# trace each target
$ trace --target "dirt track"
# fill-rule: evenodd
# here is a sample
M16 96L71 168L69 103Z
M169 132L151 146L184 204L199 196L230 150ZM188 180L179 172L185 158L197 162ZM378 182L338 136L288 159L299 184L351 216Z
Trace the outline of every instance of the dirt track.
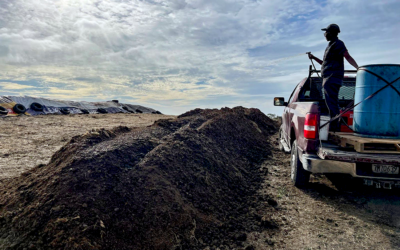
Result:
M246 227L238 238L237 243L227 246L221 242L216 241L205 249L216 249L223 245L220 249L382 249L400 249L400 190L389 191L385 190L365 189L359 186L350 186L340 192L325 176L312 177L311 183L307 189L300 190L292 186L289 179L289 156L278 151L275 136L274 141L273 157L264 162L260 170L264 179L262 188L251 198L267 205L243 210L244 214L256 209L257 214L264 215L261 219L261 224L265 221L272 221L276 226L261 231ZM0 155L0 180L6 177L14 177L40 163L47 163L51 155L74 136L81 134L92 128L110 128L120 125L131 127L137 127L151 125L155 120L168 117L160 115L140 115L109 114L107 115L21 117L0 120L0 134L1 138ZM7 147L3 145L18 145Z
M265 234L266 244L264 238L259 236L257 240L253 243L257 249L270 249L265 245L279 249L386 249L400 249L400 190L387 190L367 188L358 183L344 187L338 185L350 180L340 180L336 185L343 188L338 188L324 176L312 176L310 185L306 189L302 190L293 187L290 181L290 155L278 151L276 142L274 152L274 160L265 163L270 173L265 180L263 192L269 193L277 199L278 204L275 216L276 220L280 226L280 231ZM253 233L252 240L258 235Z

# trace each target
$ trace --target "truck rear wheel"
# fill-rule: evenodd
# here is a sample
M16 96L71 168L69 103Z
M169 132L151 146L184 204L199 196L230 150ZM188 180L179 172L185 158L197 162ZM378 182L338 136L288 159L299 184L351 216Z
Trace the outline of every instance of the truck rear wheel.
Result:
M298 150L297 145L297 140L295 140L292 145L291 156L291 179L294 185L295 186L299 188L305 187L308 184L310 176L310 172L307 171L303 169L302 163L299 158Z

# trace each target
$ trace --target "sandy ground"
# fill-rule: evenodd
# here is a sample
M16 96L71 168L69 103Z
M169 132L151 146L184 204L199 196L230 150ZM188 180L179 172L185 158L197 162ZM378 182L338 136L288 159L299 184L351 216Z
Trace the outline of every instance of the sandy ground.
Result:
M74 136L82 134L92 129L103 128L109 129L117 126L140 127L151 125L155 120L173 118L176 116L171 116L152 114L91 114L89 115L58 115L36 116L25 116L0 118L0 180L6 178L14 177L35 166L41 164L47 164L53 154L65 144Z
M278 202L272 211L270 206L259 212L277 223L278 227L260 232L247 232L246 249L380 249L400 249L400 190L378 190L356 185L344 189L339 189L323 176L313 176L309 187L303 190L293 187L290 181L290 156L277 150L277 141L276 135L273 139L275 143L274 155L272 159L265 162L262 168L269 172L265 178L263 187L259 192L274 198ZM146 114L108 114L104 115L86 115L21 117L0 119L0 179L17 176L21 173L39 164L46 164L52 155L73 136L85 133L88 130L96 128L110 128L121 125L131 127L147 126L159 119L173 118L173 116Z

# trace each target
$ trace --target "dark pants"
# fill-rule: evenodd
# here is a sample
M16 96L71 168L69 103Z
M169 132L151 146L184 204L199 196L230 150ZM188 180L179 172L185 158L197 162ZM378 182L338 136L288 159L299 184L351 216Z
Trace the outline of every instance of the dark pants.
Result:
M333 77L323 78L323 85L325 96L326 103L330 111L330 113L331 119L340 113L340 109L338 99L339 90L340 90L342 83L342 79ZM339 119L338 119L330 123L330 131L340 131L340 128Z

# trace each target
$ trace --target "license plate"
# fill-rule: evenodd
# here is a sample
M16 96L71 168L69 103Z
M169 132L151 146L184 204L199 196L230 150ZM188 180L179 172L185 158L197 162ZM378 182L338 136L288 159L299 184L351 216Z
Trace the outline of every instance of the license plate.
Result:
M389 174L399 174L399 168L398 166L388 165L372 164L372 170L374 173Z

